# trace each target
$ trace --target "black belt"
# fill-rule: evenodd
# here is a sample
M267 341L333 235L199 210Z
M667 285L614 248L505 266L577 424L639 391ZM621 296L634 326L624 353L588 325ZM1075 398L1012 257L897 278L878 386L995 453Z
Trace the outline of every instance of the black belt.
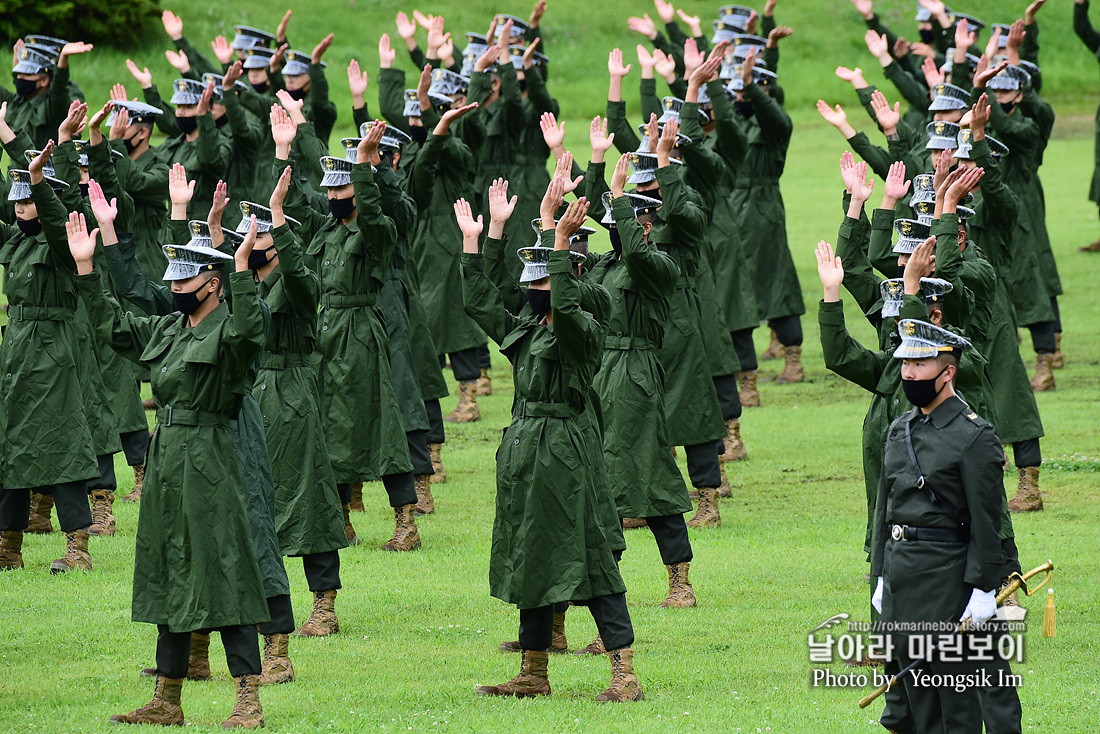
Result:
M259 369L279 370L297 367L309 365L309 356L301 353L274 354L268 353L264 353L260 355L259 364Z
M337 309L367 307L375 305L377 298L376 294L351 294L347 295L333 294L334 295L323 296L321 302L324 307Z
M174 425L185 426L228 427L231 419L226 416L212 412L180 409L176 409L169 405L158 409L156 414L158 425L163 426L170 426Z
M566 403L518 400L513 413L515 417L533 417L566 418L574 417L578 412Z
M11 304L8 314L10 321L40 320L53 321L72 321L75 314L75 309L60 307L51 307L29 306L21 304Z
M963 531L952 530L939 528L922 528L896 524L891 526L891 537L896 541L921 541L966 544L969 540L969 534Z

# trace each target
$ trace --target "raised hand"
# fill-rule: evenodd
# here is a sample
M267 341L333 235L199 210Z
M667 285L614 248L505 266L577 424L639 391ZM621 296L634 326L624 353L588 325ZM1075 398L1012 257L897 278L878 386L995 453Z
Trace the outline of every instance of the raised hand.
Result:
M917 295L920 290L920 279L931 276L935 269L935 249L936 237L929 237L916 247L905 264L903 274L904 290L907 295Z
M435 135L446 135L451 124L459 119L479 106L477 102L473 102L462 107L449 109L442 116L434 131Z
M182 51L165 50L165 56L171 66L177 70L180 74L187 74L191 68L190 62L185 52L181 50Z
M88 233L85 218L82 213L73 212L68 215L66 223L66 232L69 250L77 266L78 274L85 275L91 273L93 269L93 257L96 245L96 238L100 230L98 228Z
M565 188L565 181L561 178L556 176L551 179L540 205L540 216L542 221L543 229L552 229L555 225L555 214L564 198Z
M609 188L614 199L624 195L624 188L628 180L630 169L630 153L623 153L616 163Z
M774 48L778 47L778 42L782 39L793 35L793 29L788 26L778 26L770 31L767 40L767 48Z
M839 289L843 281L844 273L841 259L835 256L833 248L830 244L824 241L819 241L815 251L816 256L818 273L824 292L823 301L828 302L835 302L839 300Z
M113 235L113 227L117 214L117 199L113 199L108 202L105 197L102 187L94 180L89 180L89 202L91 210L105 236L104 245L114 244L115 238L106 236L109 234Z
M1024 40L1026 34L1024 20L1018 19L1011 25L1007 40L1007 49L1016 51L1017 53Z
M486 71L500 59L502 52L500 46L495 44L489 46L487 50L475 61L474 71Z
M125 132L129 125L129 115L128 110L124 107L118 107L115 113L115 117L109 135L109 140L119 140L125 138Z
M332 44L334 39L334 34L330 33L321 40L314 48L311 54L311 60L312 64L320 64L324 54Z
M889 45L885 35L881 35L870 29L865 34L864 40L867 47L870 52L885 68L892 60L889 54Z
M990 108L988 94L984 92L971 109L970 127L973 134L972 138L975 143L985 138L985 130L990 118Z
M114 106L112 102L108 102L99 110L97 110L87 123L87 127L89 135L89 142L93 145L97 145L103 140L102 129L103 121L107 118Z
M622 51L617 48L609 52L608 67L609 74L613 77L617 77L621 78L626 76L630 71L632 67L628 64L624 65Z
M860 15L866 20L871 20L874 14L872 0L852 0L852 4Z
M286 222L285 219L281 222L276 222L275 217L276 213L282 215L283 206L287 194L289 190L290 181L292 174L292 166L286 166L280 176L275 187L272 192L269 199L269 208L272 210L273 220L272 224L277 227Z
M502 178L497 178L491 183L488 194L488 199L490 214L490 236L492 236L493 225L498 225L502 228L512 215L519 196L514 195L509 199L508 194L509 182Z
M357 163L370 163L377 166L380 161L380 156L378 152L379 145L387 126L385 122L381 120L375 120L365 135L361 138L357 148Z
M641 44L637 44L636 48L640 69L641 79L652 79L656 64L656 61L653 54L651 54L647 47Z
M670 84L675 81L676 77L675 69L676 63L674 58L659 49L655 49L653 55L655 63L655 73Z
M953 158L949 151L943 151L933 165L933 186L936 191L940 192L943 185L951 173L951 168L953 164Z
M226 69L223 77L222 88L224 92L229 92L233 91L235 83L243 76L243 61L237 60Z
M1009 65L1009 61L1004 61L991 68L981 68L981 63L979 63L979 69L976 70L973 81L974 88L979 89L984 89L988 82L992 78L1002 71ZM983 56L981 60L988 60L988 57Z
M874 180L867 178L868 164L862 161L853 166L851 177L852 177L852 197L853 201L857 201L861 204L869 200L873 190Z
M224 36L218 35L211 43L212 51L219 62L224 65L228 63L233 59L234 51L229 43Z
M555 115L551 112L544 112L540 119L540 128L542 132L545 143L552 151L560 151L554 154L557 158L564 143L565 129L565 122L558 124Z
M214 98L214 83L210 82L203 91L197 106L196 116L199 117L205 116L211 112Z
M654 0L655 9L662 22L666 24L666 25L674 21L675 15L675 9L673 5L665 0Z
M74 100L70 105L66 116L59 125L58 130L58 143L70 140L85 128L86 120L86 115L88 108L87 104L78 100Z
M583 196L570 203L555 228L555 250L569 250L569 238L577 233L587 217L589 206L587 199Z
M851 152L846 150L842 154L839 162L839 166L843 182L848 193L852 193L854 181L854 175L855 163L854 158Z
M647 13L640 18L632 16L628 20L628 28L632 31L636 32L646 37L651 41L657 38L657 33L656 25Z
M895 58L903 58L909 54L911 50L911 44L905 39L901 37L897 37L893 46L893 54Z
M220 234L222 218L229 201L227 190L227 185L224 181L219 180L214 191L210 210L208 214L207 223L213 235L217 229L217 234ZM221 243L216 242L215 246Z
M567 150L557 162L556 168L554 176L562 179L563 185L563 193L570 193L576 190L583 180L583 176L579 176L575 179L571 179L571 175L573 163L573 156Z
M287 36L287 31L290 20L292 16L292 10L288 9L276 29L276 40L278 44L285 43Z
M836 68L835 75L839 78L852 84L855 89L860 89L869 86L864 78L862 69L858 67L852 69L841 66Z
M898 201L902 199L907 195L911 185L911 181L906 179L906 168L904 162L898 161L892 164L889 170L884 187L884 203L882 208L887 209L893 209ZM886 205L888 200L893 203Z
M43 149L36 157L32 159L28 165L28 169L32 184L40 183L44 178L43 170L45 165L52 157L55 148L55 144L52 140L47 142Z
M120 83L115 83L112 87L110 93L110 99L113 101L128 101L127 93L124 86Z
M529 17L529 28L537 28L546 10L547 5L546 0L537 0L534 5L531 13Z
M655 154L657 151L657 144L660 133L660 129L658 123L658 117L651 113L650 118L646 125L646 136L648 140L648 148L650 153Z
M960 175L948 182L944 195L945 206L957 206L958 202L964 200L967 194L976 189L985 173L984 168L960 169Z
M472 239L474 247L473 253L477 253L477 241L484 228L482 215L478 215L475 221L469 202L461 198L454 203L454 210L457 222L464 239L464 252L471 252L465 245Z
M969 24L966 19L960 19L956 25L954 37L956 60L959 59L960 51L963 55L976 41L977 33L970 30Z
M598 115L592 119L590 126L590 140L592 152L591 163L603 163L606 152L612 147L614 139L614 133L607 134L607 121Z
M281 89L276 92L277 100L297 126L305 123L306 119L302 111L304 106L304 100L296 100L285 90Z
M195 180L188 181L186 170L182 164L175 163L169 171L169 193L171 203L175 206L179 205L184 207L191 202L196 182Z
M147 66L141 69L130 59L126 59L126 65L131 74L143 89L149 89L152 85L152 75Z
M745 88L753 83L753 71L755 67L756 57L756 47L752 47L747 54L743 62L740 77Z
M269 62L269 73L277 73L282 67L285 55L289 48L288 44L283 43L277 47Z
M380 68L385 69L391 68L396 59L396 51L392 49L389 34L383 33L380 38L379 43L379 48Z
M699 15L691 16L687 15L683 9L677 9L677 14L681 21L685 23L689 28L692 37L701 37L703 34L701 21Z
M944 82L945 78L945 74L935 62L933 58L926 58L922 64L921 69L927 84L930 89L934 87L938 84Z
M1047 0L1034 0L1027 8L1025 11L1025 25L1032 25L1034 22L1036 13L1042 8L1046 1Z
M350 92L354 102L354 106L357 108L364 106L364 96L368 87L369 81L367 73L361 71L359 63L356 59L352 59L349 63L347 70ZM381 68L389 68L385 66Z
M669 164L669 155L676 144L679 131L679 123L677 119L670 119L664 125L660 133L660 137L657 144L658 167L662 167Z
M895 134L901 117L899 101L892 108L880 90L876 90L873 94L871 100L871 105L876 115L876 117L885 134L889 136Z
M439 47L443 44L446 34L444 28L445 19L441 15L432 17L427 30L427 49L429 53L438 54Z
M181 40L183 33L183 23L181 18L169 10L164 10L161 15L161 19L165 31L172 40Z
M530 70L533 66L533 61L536 50L541 41L541 38L536 37L527 47L523 55L523 65L525 70Z
M817 109L819 113L825 121L832 125L848 140L856 134L856 132L853 127L848 123L845 111L839 104L832 108L822 100L818 100Z
M414 40L417 27L416 23L410 20L404 11L399 11L396 17L396 26L398 34L401 38L407 41Z
M685 76L690 77L692 72L704 63L705 59L704 53L700 51L694 38L689 38L685 41L684 48L684 54Z
M249 229L242 243L237 246L234 256L236 272L248 272L252 269L249 266L249 259L256 243L257 235L257 230L256 215L251 215L249 219L250 223Z
M64 45L60 52L57 64L59 68L67 68L69 56L83 54L91 51L95 47L91 44L80 42L72 42Z

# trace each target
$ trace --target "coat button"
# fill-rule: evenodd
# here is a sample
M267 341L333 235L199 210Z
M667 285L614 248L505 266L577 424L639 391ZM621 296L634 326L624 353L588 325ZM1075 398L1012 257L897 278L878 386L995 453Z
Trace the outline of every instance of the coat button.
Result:
M163 366L165 367L162 367L162 373L166 373L168 371L168 367L167 366Z
M895 398L893 402L894 405L898 405L899 403L899 399Z
M519 445L520 444L520 440L519 439L515 439L515 445Z
M519 368L519 371L523 371L525 368L525 367L521 365Z
M262 384L260 388L262 390L266 390L266 384Z
M326 265L324 266L328 266L330 265L330 261L328 260L326 260L324 264Z
M328 331L328 325L324 325L322 328L323 331Z

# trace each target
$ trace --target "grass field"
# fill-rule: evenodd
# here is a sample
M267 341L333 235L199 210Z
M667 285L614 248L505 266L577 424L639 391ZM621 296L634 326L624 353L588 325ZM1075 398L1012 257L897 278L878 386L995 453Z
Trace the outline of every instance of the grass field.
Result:
M607 660L564 656L551 659L552 699L521 702L477 699L472 688L512 677L519 658L496 651L498 641L515 638L517 613L488 596L486 578L494 492L494 452L511 405L507 364L495 356L493 396L481 399L482 422L449 428L444 454L450 480L437 489L438 513L421 521L424 550L394 556L378 550L393 526L379 485L368 486L368 512L354 517L363 545L342 554L344 587L337 601L342 633L326 640L291 641L297 681L261 692L269 729L288 732L341 731L876 732L879 707L856 708L863 691L811 687L807 632L836 612L867 619L867 591L862 549L864 498L859 441L868 395L823 370L816 324L817 280L812 249L819 239L834 241L842 215L836 163L844 143L811 109L818 96L855 107L854 95L830 73L837 63L875 65L862 48L862 27L847 1L827 0L787 8L782 1L776 15L799 34L785 42L782 72L796 129L783 182L790 242L807 303L804 385L761 384L764 408L746 410L742 423L750 459L729 467L735 497L722 503L723 528L692 532L697 610L660 610L667 581L648 531L630 531L622 566L637 637L637 669L648 698L644 703L603 708L591 702L609 678ZM1044 77L1061 116L1043 168L1050 231L1067 295L1062 299L1067 367L1057 373L1058 390L1038 396L1046 430L1042 487L1048 492L1045 512L1013 518L1024 568L1054 559L1059 636L1043 640L1037 623L1027 635L1027 661L1019 666L1026 732L1092 732L1100 715L1097 601L1100 597L1100 563L1096 551L1100 449L1096 411L1100 398L1100 303L1093 295L1100 257L1076 252L1099 235L1096 209L1086 198L1093 152L1091 119L1082 116L1095 103L1096 63L1069 33L1069 2L1043 10ZM153 662L155 630L128 621L137 507L118 503L118 536L92 540L95 573L51 578L47 565L63 551L63 536L29 536L24 547L26 571L0 575L0 731L106 731L108 717L148 701L153 686L137 672ZM634 46L622 19L642 4L610 2L597 13L577 0L555 0L544 22L554 63L552 89L562 102L572 148L580 159L587 157L587 119L602 111L606 89L605 52L610 45ZM298 10L290 31L303 49L334 28L338 39L327 58L344 132L351 120L342 67L354 54L375 69L377 33L392 30L393 4L320 2ZM172 8L183 15L188 36L203 45L216 28L242 21L273 28L284 7L258 5L243 15L235 3L197 0ZM214 682L184 685L184 709L193 728L216 728L232 707L232 690L218 642L213 645ZM73 64L90 101L104 99L127 54L102 50ZM472 3L447 11L451 30L482 26L493 9L526 15L526 8ZM566 622L571 648L582 647L596 634L589 614L575 609ZM299 621L310 609L300 562L287 562ZM1025 3L984 0L960 8L992 22L1012 19L989 10L1009 4L1020 15ZM155 35L149 48L127 52L140 62L156 62L163 36ZM873 333L850 307L848 320L864 343L873 344ZM908 30L911 2L896 2L887 14ZM1036 620L1043 600L1038 595L1026 604ZM162 85L172 77L162 60L156 74ZM694 2L687 10L709 15L712 6ZM130 474L119 460L119 477L128 492ZM1033 363L1030 340L1024 335L1024 362ZM774 376L779 366L763 362L761 375ZM856 128L871 127L859 112Z

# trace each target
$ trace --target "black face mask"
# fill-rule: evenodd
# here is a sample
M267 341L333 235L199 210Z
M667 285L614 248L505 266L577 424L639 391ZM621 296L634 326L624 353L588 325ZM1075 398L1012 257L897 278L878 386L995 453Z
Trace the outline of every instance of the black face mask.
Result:
M253 88L257 93L262 94L266 93L269 90L270 86L269 82L266 81L261 83L252 85Z
M304 99L307 95L308 91L304 89L297 89L295 90L287 90L288 94L295 100L299 101Z
M931 29L919 29L919 35L921 42L930 45L934 43L935 39L935 32Z
M340 199L329 199L329 206L330 212L335 219L342 221L348 218L352 215L356 208L354 197Z
M132 154L137 147L138 144L134 142L134 138L123 138L123 144L128 154Z
M661 201L663 201L661 190L658 188L654 189L641 192L637 192L647 197Z
M897 271L897 279L904 279L905 268L905 264L899 264Z
M415 126L410 126L409 133L414 142L422 144L427 140L428 132L426 128L422 126L417 127Z
M734 106L739 115L747 119L752 118L754 111L752 103L747 101L735 101Z
M83 197L87 198L89 194L90 184L88 183L79 183L78 186L80 190Z
M946 365L934 378L925 380L902 380L902 387L907 400L915 406L921 408L928 406L937 398L944 387L937 389L934 384L947 368Z
M215 126L218 128L224 127L229 121L227 112L221 116L214 119Z
M617 227L614 227L609 230L609 236L613 250L617 256L622 256L622 244L620 232Z
M34 93L37 89L37 82L33 80L19 79L14 79L15 93L21 97L26 97Z
M175 309L186 315L191 315L210 297L211 293L209 290L201 300L196 294L197 291L206 287L206 282L194 291L186 292L173 292L172 296Z
M250 270L257 271L267 266L271 261L269 257L268 258L269 249L258 250L254 250L250 252L248 260L248 266Z
M1012 114L1016 106L1016 102L1001 102L1000 105L1005 114Z
M196 117L184 117L176 115L176 124L182 134L186 135L196 130L198 126L198 122Z
M35 219L27 220L17 219L17 225L21 232L29 236L36 236L42 231L42 227L40 219L36 217Z
M548 290L541 290L530 288L527 291L528 303L533 313L537 316L542 317L550 310L550 298L551 292Z
M523 80L518 80L519 88L522 93L527 91L527 83L526 79L521 79Z

